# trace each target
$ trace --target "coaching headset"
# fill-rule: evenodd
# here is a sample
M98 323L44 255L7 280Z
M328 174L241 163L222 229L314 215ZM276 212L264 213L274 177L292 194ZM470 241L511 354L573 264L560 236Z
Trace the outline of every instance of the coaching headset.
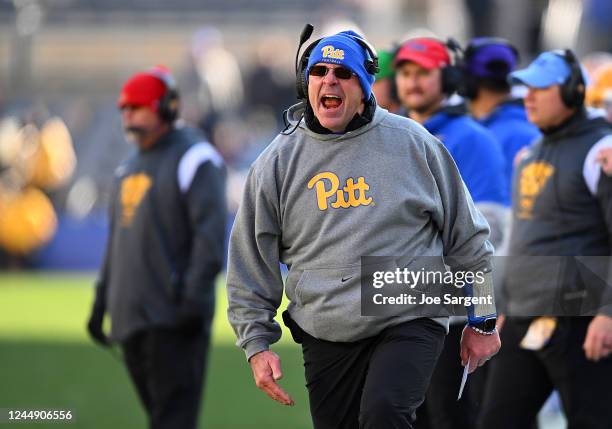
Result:
M554 51L555 54L563 58L570 68L571 72L570 75L562 85L561 84L560 91L561 99L568 108L578 108L584 106L585 92L585 82L581 67L573 51L569 49Z
M460 44L453 38L448 38L445 45L452 55L452 64L450 64L441 69L441 84L442 92L447 95L450 95L457 91L461 86L464 79L463 72L464 56Z
M146 73L160 80L165 85L165 91L160 100L159 98L157 111L161 119L169 123L173 122L178 118L179 104L179 94L176 82L170 72L161 67L154 67L146 71Z
M448 65L440 68L441 74L441 89L444 94L451 95L459 89L463 81L463 58L462 49L459 43L453 38L448 38L446 42L444 42L436 38L416 38L419 39L426 39L438 43L442 46L449 52L450 62ZM396 47L393 56L396 57L404 45L411 41L407 41Z
M306 24L301 34L298 49L296 53L295 63L296 77L296 90L298 99L306 102L308 97L308 83L306 74L305 74L310 55L315 47L323 38L320 38L311 43L304 51L300 58L299 53L302 46L311 37L314 27L310 24ZM349 36L363 48L369 54L365 60L364 67L368 74L374 75L379 72L378 57L376 51L365 39L354 36Z

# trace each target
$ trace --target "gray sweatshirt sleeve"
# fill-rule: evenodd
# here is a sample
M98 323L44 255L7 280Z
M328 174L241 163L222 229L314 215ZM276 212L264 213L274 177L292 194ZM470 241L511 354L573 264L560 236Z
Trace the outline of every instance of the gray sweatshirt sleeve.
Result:
M472 285L467 285L464 289L465 296L482 297L491 297L491 304L478 304L468 307L468 316L471 321L478 321L484 317L496 314L493 286L493 279L491 265L491 258L494 250L489 240L490 229L485 219L476 207L469 193L451 156L443 145L437 139L434 144L429 145L428 162L434 178L436 186L434 190L441 202L440 208L433 213L433 220L441 231L444 245L444 255L446 263L450 266L453 271L467 271L483 273L484 282L474 281Z
M281 303L283 292L283 283L280 271L279 248L281 233L278 198L274 181L265 186L253 167L248 176L241 204L232 230L229 247L229 253L227 287L229 305L228 310L228 318L238 338L237 345L245 350L247 359L259 352L268 349L269 345L279 340L281 336L281 328L274 318Z

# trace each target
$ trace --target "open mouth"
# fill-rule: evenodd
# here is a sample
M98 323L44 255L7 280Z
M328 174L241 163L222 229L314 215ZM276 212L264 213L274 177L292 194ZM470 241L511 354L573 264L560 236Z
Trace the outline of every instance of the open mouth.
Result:
M321 97L321 105L326 109L330 110L339 108L343 102L341 97L334 95L325 95Z

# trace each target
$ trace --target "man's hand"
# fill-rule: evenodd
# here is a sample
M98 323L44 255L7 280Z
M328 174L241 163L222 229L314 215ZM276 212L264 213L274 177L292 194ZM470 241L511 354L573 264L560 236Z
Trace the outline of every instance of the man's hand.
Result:
M204 321L202 305L199 303L190 299L185 298L180 305L177 314L177 319L178 328L185 332L185 333L195 335L203 331Z
M87 323L87 327L89 334L94 341L100 345L105 346L109 346L110 342L108 338L105 334L103 330L104 311L104 307L97 304L94 304L90 318Z
M255 381L256 386L274 400L284 405L294 406L294 402L290 396L275 382L282 378L280 359L276 353L267 350L258 353L252 356L249 361Z
M598 315L594 317L589 325L583 348L585 352L587 359L597 362L601 359L608 357L612 352L612 317L604 315Z
M470 361L470 366L467 372L471 373L475 371L477 367L482 366L493 356L498 352L501 346L501 342L497 330L491 335L484 335L476 332L467 325L463 331L461 341L460 352L461 362L464 367Z
M607 176L612 176L612 147L607 147L609 148L604 148L599 151L596 158L596 162L601 165L602 169Z

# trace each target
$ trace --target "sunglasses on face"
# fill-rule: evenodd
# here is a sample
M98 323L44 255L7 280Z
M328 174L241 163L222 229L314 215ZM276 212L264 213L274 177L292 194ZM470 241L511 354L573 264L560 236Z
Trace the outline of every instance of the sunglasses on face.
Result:
M325 76L330 69L332 71L336 78L344 80L348 80L353 76L353 72L347 68L343 67L329 68L323 65L315 65L310 68L309 73L310 76L314 76L321 77Z

